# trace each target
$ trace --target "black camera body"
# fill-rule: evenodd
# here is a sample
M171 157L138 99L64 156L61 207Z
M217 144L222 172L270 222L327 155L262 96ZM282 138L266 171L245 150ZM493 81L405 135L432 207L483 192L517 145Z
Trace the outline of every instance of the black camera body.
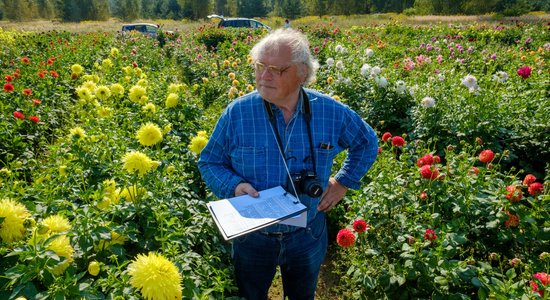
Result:
M303 170L299 173L291 174L292 180L298 194L305 194L310 197L315 198L320 197L323 193L323 189L321 183L319 179L313 171Z

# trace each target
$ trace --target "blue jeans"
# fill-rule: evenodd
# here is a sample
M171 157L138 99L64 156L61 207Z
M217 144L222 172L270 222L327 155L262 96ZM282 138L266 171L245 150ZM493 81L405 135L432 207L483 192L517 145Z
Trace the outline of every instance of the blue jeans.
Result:
M306 228L301 228L293 232L281 234L258 231L248 234L233 241L233 259L237 284L239 289L239 296L251 300L268 299L268 292L276 271L276 267L280 266L282 277L284 296L291 300L304 299L314 299L318 276L321 264L325 257L327 249L327 233L325 215L320 213Z

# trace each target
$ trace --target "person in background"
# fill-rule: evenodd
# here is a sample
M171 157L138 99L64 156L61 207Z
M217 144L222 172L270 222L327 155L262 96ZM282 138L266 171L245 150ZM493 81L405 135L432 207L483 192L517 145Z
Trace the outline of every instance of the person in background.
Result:
M286 29L291 27L290 22L288 19L285 19L284 28L286 28Z
M314 299L319 271L327 250L327 235L326 214L342 200L349 188L356 189L360 187L362 178L375 161L378 151L377 137L373 129L356 113L347 106L322 93L303 87L314 80L318 64L311 54L307 37L296 29L280 29L271 32L255 45L251 51L255 72L256 90L233 101L221 115L206 146L201 153L198 165L205 183L217 197L228 198L246 194L258 198L259 191L281 185L289 192L294 193L307 208L307 226L304 228L278 223L232 240L232 256L239 296L252 300L266 299L278 265L281 271L284 294L289 299ZM347 157L336 174L332 175L333 161L336 155L347 149Z

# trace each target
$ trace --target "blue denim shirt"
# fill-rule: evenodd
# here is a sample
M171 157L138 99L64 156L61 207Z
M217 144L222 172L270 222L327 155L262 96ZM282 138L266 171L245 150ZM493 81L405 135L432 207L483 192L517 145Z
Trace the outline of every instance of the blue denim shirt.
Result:
M271 123L262 99L258 92L254 91L231 102L220 117L206 146L201 153L198 165L206 185L220 198L234 197L235 187L242 182L248 182L258 191L277 186L289 187L289 180ZM334 157L343 150L348 150L346 159L335 176L337 181L349 188L356 189L360 187L362 177L372 165L378 153L378 141L374 130L357 114L348 107L328 96L307 88L312 113L311 128L317 175L325 188L332 173L333 161ZM303 169L313 171L306 123L304 119L303 100L299 99L297 110L286 125L283 114L279 108L271 104L276 120L277 129L282 141L288 167L291 174L298 173ZM308 223L316 217L319 198L312 198L300 193L300 201L308 207ZM275 232L288 232L298 229L293 226L278 224L267 227L266 231Z

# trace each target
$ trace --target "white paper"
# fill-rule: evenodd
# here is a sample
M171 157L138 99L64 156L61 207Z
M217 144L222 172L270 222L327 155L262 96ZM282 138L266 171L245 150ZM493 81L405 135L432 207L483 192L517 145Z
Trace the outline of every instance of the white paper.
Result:
M256 198L246 195L236 197L207 203L217 225L226 240L239 236L243 234L281 222L289 225L305 227L307 222L306 207L295 197L285 191L281 186L276 187L258 192L260 197Z

